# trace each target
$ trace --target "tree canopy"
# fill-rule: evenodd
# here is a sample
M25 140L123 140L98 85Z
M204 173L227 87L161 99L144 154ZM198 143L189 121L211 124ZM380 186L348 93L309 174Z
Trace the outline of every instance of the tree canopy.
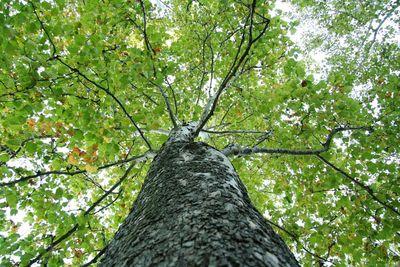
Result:
M90 264L96 262L129 210L142 184L152 158L167 139L170 130L182 124L196 122L197 139L214 146L228 155L248 190L253 202L271 223L303 265L394 265L400 258L399 102L400 98L400 59L398 34L399 22L399 1L338 1L296 0L289 16L277 10L274 1L238 0L158 0L94 1L90 0L2 1L0 5L0 174L0 266L46 264L50 266ZM290 34L307 21L318 30L304 36L301 46L290 38ZM323 66L315 66L307 56L320 50L327 56Z

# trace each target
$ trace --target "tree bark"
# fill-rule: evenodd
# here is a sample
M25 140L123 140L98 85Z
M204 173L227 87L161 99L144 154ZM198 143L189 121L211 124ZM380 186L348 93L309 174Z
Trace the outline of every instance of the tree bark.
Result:
M141 190L130 213L111 242L99 266L299 266L295 258L281 239L251 203L245 188L229 160L222 153L206 144L184 140L166 142L154 160Z

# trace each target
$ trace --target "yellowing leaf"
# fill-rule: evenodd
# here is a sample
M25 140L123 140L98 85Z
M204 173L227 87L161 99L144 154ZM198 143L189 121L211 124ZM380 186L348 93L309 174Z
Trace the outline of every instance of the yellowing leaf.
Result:
M85 165L85 170L89 173L93 173L97 172L98 168L95 166L91 165L87 164L89 165Z
M79 163L79 161L76 157L75 159L74 153L73 155L72 153L68 155L67 162L72 165L78 165Z
M36 120L32 118L31 118L27 120L28 127L33 130L35 128L36 124Z

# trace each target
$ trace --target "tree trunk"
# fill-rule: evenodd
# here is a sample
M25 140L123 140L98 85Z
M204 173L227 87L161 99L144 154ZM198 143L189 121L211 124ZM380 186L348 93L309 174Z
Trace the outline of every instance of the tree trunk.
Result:
M118 231L108 248L99 266L291 266L298 266L297 261L284 243L262 216L252 205L245 188L230 162L222 153L203 143L181 140L175 140L166 142L153 162L141 191L129 215Z

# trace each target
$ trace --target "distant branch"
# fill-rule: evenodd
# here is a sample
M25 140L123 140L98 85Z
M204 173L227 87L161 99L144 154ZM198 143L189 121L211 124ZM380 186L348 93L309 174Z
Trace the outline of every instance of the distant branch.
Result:
M177 118L178 115L178 106L176 97L174 89L173 89L171 84L168 79L169 78L165 78L165 81L168 86L168 87L170 90L173 97L174 103L175 111L174 113Z
M60 57L56 56L55 55L54 59L59 60L58 61L72 71L76 73L84 79L106 93L108 95L115 101L122 110L124 114L128 117L131 122L138 131L140 135L145 142L149 149L152 150L151 144L150 143L144 135L143 131L142 131L132 117L128 112L125 107L122 103L109 89L90 79L78 69L71 66L64 62Z
M350 180L350 181L364 190L370 195L372 199L393 212L400 216L400 212L394 207L378 198L371 188L363 183L358 179L351 176L344 171L337 167L326 159L320 155L316 155L320 160L343 176Z
M78 230L79 226L79 224L75 224L70 230L60 237L54 241L39 253L36 257L31 260L27 266L31 266L32 265L38 261L47 253L51 251L59 244L65 240ZM127 178L130 172L134 166L136 162L132 162L132 163L128 168L123 175L116 184L115 184L108 190L96 201L83 213L83 216L86 216L97 206L111 193Z
M147 29L147 19L144 5L143 1L140 1L141 8L143 13L143 33L147 49L148 49L151 54L155 53L155 52L152 48L150 42L148 38Z
M117 196L110 202L104 206L93 212L91 215L94 215L101 212L102 211L113 205L120 197L122 192L122 190L120 190L117 194Z
M207 122L212 116L216 108L219 98L223 91L230 87L233 82L237 77L238 70L245 61L248 56L251 49L252 45L260 39L267 29L271 20L265 19L264 23L264 27L260 33L255 37L253 35L253 20L255 12L256 4L256 0L253 0L248 17L247 16L246 22L250 21L250 25L245 24L242 36L235 58L231 67L224 79L220 85L216 93L211 97L209 99L202 113L200 121L194 130L194 136L197 136ZM249 31L248 42L244 52L239 56L243 45L245 41L245 30L246 26L249 26Z
M305 252L318 259L324 262L329 262L327 259L317 254L310 251L299 239L297 235L293 233L281 226L267 219L266 219L268 223L272 225L281 230L290 236L296 243L300 244L302 248Z
M373 37L367 49L366 50L366 54L368 54L369 53L371 48L374 44L376 41L378 33L381 28L387 19L391 18L394 13L400 5L400 2L396 2L398 3L390 10L388 10L388 12L383 18L377 26L376 28L372 28L372 22L373 22L372 20L369 28L372 29L373 33ZM364 39L363 43L364 45L365 40L371 35L366 35ZM383 13L383 9L381 12ZM369 29L368 32L369 34Z
M52 136L44 135L42 136L37 136L29 138L26 139L22 141L19 147L15 151L9 148L8 146L0 144L0 152L3 151L4 151L11 156L10 157L9 159L11 159L15 158L22 149L26 144L27 142L39 139L43 139L52 138ZM4 164L6 164L6 162L0 162L0 166Z
M54 171L42 172L38 172L35 174L27 176L22 177L16 180L11 181L2 183L0 183L0 187L8 186L12 186L18 183L19 183L33 179L38 177L50 175L54 174L59 175L64 175L73 176L79 174L85 173L88 171L84 170L80 170L76 171L72 171L74 172L66 171ZM125 160L116 161L116 162L104 165L98 168L98 170L100 170L108 168L114 166L123 164L128 162L135 161L133 162L146 160L152 157L155 155L153 151L149 151L139 156L134 156Z

